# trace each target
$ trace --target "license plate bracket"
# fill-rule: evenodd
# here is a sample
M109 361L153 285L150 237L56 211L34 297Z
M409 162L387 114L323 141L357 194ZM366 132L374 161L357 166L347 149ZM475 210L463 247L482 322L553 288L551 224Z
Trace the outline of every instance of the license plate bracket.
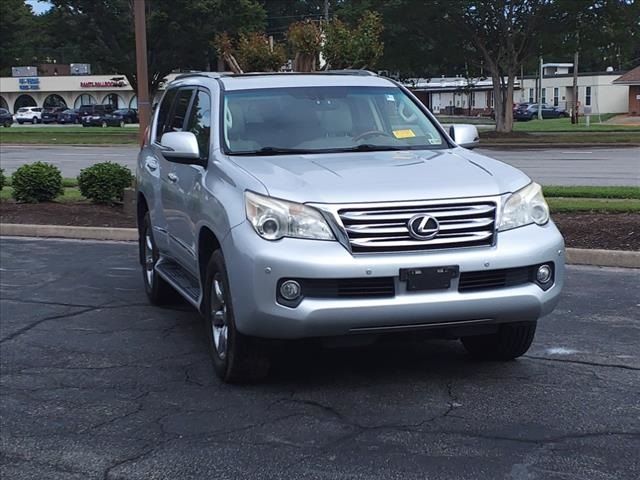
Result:
M416 291L443 290L449 288L451 284L451 279L459 276L459 266L453 264L452 266L430 267L424 267L404 269L400 269L400 281L406 282L407 291L411 292Z

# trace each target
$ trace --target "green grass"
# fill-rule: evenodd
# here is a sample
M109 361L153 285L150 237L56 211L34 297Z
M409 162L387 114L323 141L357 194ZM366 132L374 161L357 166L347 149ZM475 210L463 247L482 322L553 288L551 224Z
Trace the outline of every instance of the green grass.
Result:
M628 126L599 123L598 116L591 116L591 125L587 128L585 118L581 116L579 124L571 124L571 120L567 118L536 120L538 119L524 122L514 122L514 131L517 132L613 132L640 132L640 126Z
M547 199L556 197L575 198L586 198L593 199L597 198L606 199L640 199L640 187L620 186L606 186L602 187L598 186L543 186L543 193Z
M75 188L65 188L63 195L56 198L55 201L62 202L75 202L79 201L86 200L80 193L79 189ZM0 191L0 201L4 201L12 199L11 193L12 195L13 187L7 186Z
M547 199L552 213L568 213L583 212L606 213L640 213L640 200L634 199L613 199L591 198L566 198L556 197Z
M138 142L138 129L133 127L127 128L104 128L96 127L92 128L78 127L11 127L7 129L0 129L0 143L27 144L134 144Z
M76 178L63 178L62 183L64 188L65 187L76 187L78 186L78 182ZM5 186L11 186L12 184L12 179L10 175L5 175Z

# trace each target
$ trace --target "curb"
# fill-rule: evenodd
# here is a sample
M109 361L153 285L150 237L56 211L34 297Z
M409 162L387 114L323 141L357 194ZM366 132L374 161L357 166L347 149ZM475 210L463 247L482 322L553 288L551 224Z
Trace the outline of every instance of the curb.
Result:
M601 266L612 267L635 268L640 268L640 252L636 251L625 251L594 249L588 249L566 248L566 260L568 264Z
M60 238L90 240L131 241L138 241L138 230L134 228L81 227L75 226L42 225L22 224L0 224L0 236L31 237ZM630 268L640 268L640 252L634 251L626 251L591 249L566 248L566 260L567 264Z
M99 147L110 147L121 148L139 147L139 143L122 143L112 144L108 143L98 144L77 144L55 143L51 144L35 143L30 144L28 143L14 143L0 142L0 146L13 147L39 147L43 148L60 147L90 147L94 148Z
M138 241L138 232L136 228L119 228L97 227L68 226L50 225L16 224L4 224L0 223L0 236L24 236L31 237L62 238L92 240L131 241Z
M640 143L559 143L491 143L489 142L485 143L481 140L479 144L476 148L499 149L522 149L520 150L535 149L564 148L572 148L576 149L583 148L628 148L639 147Z

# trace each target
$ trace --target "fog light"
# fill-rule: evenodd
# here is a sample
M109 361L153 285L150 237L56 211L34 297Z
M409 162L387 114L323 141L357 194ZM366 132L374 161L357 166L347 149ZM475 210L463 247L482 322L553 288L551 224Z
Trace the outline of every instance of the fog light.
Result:
M550 266L546 264L544 264L539 267L536 274L536 278L539 283L544 284L548 283L551 279L552 275L552 270Z
M301 294L301 287L299 283L293 280L287 280L281 284L280 289L280 294L285 300L292 301L298 299Z

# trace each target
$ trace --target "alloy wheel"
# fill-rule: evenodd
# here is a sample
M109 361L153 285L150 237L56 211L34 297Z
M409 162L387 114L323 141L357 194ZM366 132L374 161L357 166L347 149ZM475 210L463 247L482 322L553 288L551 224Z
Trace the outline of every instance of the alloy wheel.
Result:
M153 253L153 242L149 230L145 231L144 246L145 272L147 282L150 288L153 286L155 273L155 261Z
M227 351L228 327L227 305L223 281L221 273L216 273L213 280L211 289L211 324L213 340L215 349L218 355L222 359L226 358Z

